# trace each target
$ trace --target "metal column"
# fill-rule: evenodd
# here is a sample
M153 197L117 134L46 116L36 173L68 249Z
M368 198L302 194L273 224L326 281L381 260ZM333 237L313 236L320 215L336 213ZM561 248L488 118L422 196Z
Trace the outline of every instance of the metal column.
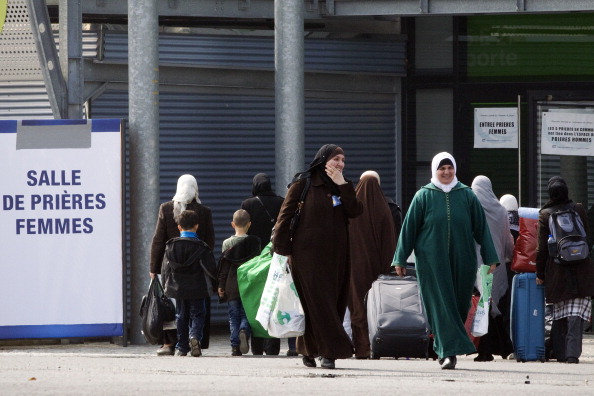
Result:
M72 119L79 119L83 118L82 106L83 96L83 78L82 39L82 9L81 0L60 0L59 5L59 56L61 69L67 86L67 118Z
M60 68L59 60L54 40L47 8L44 0L27 0L27 4L32 31L34 36L41 69L53 114L55 119L62 119L67 117L67 87Z
M130 341L135 344L145 343L141 330L141 325L138 315L142 297L149 285L149 250L159 206L159 83L158 60L158 21L157 0L128 0L129 57L128 62L129 92L129 135L131 203L130 207L131 225L130 233L131 239L131 306Z
M304 162L304 23L305 6L303 0L275 0L274 4L275 10L275 115L276 119L275 130L276 193L284 196L286 192L286 186L291 180L295 173L302 170Z

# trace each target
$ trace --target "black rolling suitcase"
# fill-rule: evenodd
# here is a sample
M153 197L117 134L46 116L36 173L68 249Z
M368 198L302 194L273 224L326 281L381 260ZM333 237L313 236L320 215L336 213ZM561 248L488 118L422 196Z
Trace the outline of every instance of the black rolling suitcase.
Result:
M372 286L367 296L367 315L372 358L377 360L381 357L429 358L430 332L420 295L417 281L414 276L401 277L394 275L380 275L377 280L373 282Z

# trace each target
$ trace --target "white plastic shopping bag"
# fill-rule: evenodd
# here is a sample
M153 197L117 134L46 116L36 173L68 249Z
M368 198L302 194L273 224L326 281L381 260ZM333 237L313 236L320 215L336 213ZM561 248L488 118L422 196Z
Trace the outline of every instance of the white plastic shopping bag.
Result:
M256 316L256 320L260 323L265 330L267 330L270 316L278 298L278 283L284 275L284 269L287 263L287 258L274 252L270 265L267 278L262 295Z
M303 335L305 328L305 321L304 312L290 272L287 267L285 275L278 283L278 295L277 302L269 317L268 330L269 335L280 338L293 337Z
M487 274L491 266L481 265L479 269L479 274L481 281L481 295L477 307L472 326L471 334L475 337L480 337L487 334L489 322L489 310L490 304L493 274Z
M290 272L286 257L278 254L274 253L258 311L256 319L268 333L270 336L281 338L298 336L303 334L305 329L305 322L304 313Z

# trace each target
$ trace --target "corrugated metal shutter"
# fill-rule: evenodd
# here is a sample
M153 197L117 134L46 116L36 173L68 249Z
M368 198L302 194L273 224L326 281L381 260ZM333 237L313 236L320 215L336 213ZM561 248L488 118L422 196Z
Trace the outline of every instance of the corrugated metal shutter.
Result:
M197 94L162 92L160 98L160 201L169 201L175 193L177 179L181 174L188 173L197 177L202 203L212 208L216 237L215 256L219 255L222 241L233 233L230 223L233 212L240 207L241 202L250 195L252 178L256 173L263 172L268 173L274 181L275 173L274 100L272 96ZM394 131L396 118L394 99L384 97L376 99L306 99L305 121L306 133L306 164L311 160L321 145L331 142L341 145L345 150L347 158L346 176L356 183L360 174L367 169L375 169L382 177L382 186L387 195L395 196L395 152ZM127 117L127 91L108 91L92 103L92 118ZM227 320L226 307L213 302L213 321L222 323Z
M249 91L234 95L226 94L175 92L174 86L160 91L160 201L169 201L174 194L178 177L187 172L197 177L201 201L213 210L213 219L216 235L215 256L219 256L222 241L233 233L230 223L233 213L250 194L253 175L260 172L268 173L275 180L275 148L274 91L266 91L251 95ZM356 182L363 171L373 169L381 173L383 191L394 198L396 191L396 150L395 146L396 112L395 95L346 94L340 92L341 87L335 87L334 99L306 98L305 109L305 134L306 156L304 165L310 161L321 145L331 142L341 145L347 154L346 176ZM274 60L273 37L219 36L197 36L162 34L159 43L160 62L164 64L182 64L241 69L258 69L273 70ZM305 70L404 75L404 43L343 40L316 40L305 41ZM93 118L127 117L127 91L108 91L93 102L90 113ZM127 61L127 33L108 31L104 38L104 53L99 55L106 61ZM227 322L226 306L213 302L213 322ZM278 191L286 191L283 185Z
M274 70L274 37L269 37L159 34L159 58L161 63L196 65L212 67L227 67L268 70ZM405 76L405 43L400 41L340 40L318 39L304 39L304 67L306 71L376 73ZM114 31L106 31L104 38L104 51L103 56L104 61L127 62L128 32Z
M329 143L337 144L344 149L346 159L345 176L357 184L360 174L367 170L375 170L380 174L381 186L385 193L394 199L396 192L396 144L395 139L396 117L395 98L378 97L361 99L352 98L330 99L306 99L305 106L305 159L307 164L314 158L315 154L322 145Z

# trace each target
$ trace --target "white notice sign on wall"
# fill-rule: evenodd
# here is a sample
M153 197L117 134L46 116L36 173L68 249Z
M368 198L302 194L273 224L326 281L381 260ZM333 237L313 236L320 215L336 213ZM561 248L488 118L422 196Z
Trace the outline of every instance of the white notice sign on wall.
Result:
M507 148L518 149L518 129L517 108L476 108L474 114L474 148Z

